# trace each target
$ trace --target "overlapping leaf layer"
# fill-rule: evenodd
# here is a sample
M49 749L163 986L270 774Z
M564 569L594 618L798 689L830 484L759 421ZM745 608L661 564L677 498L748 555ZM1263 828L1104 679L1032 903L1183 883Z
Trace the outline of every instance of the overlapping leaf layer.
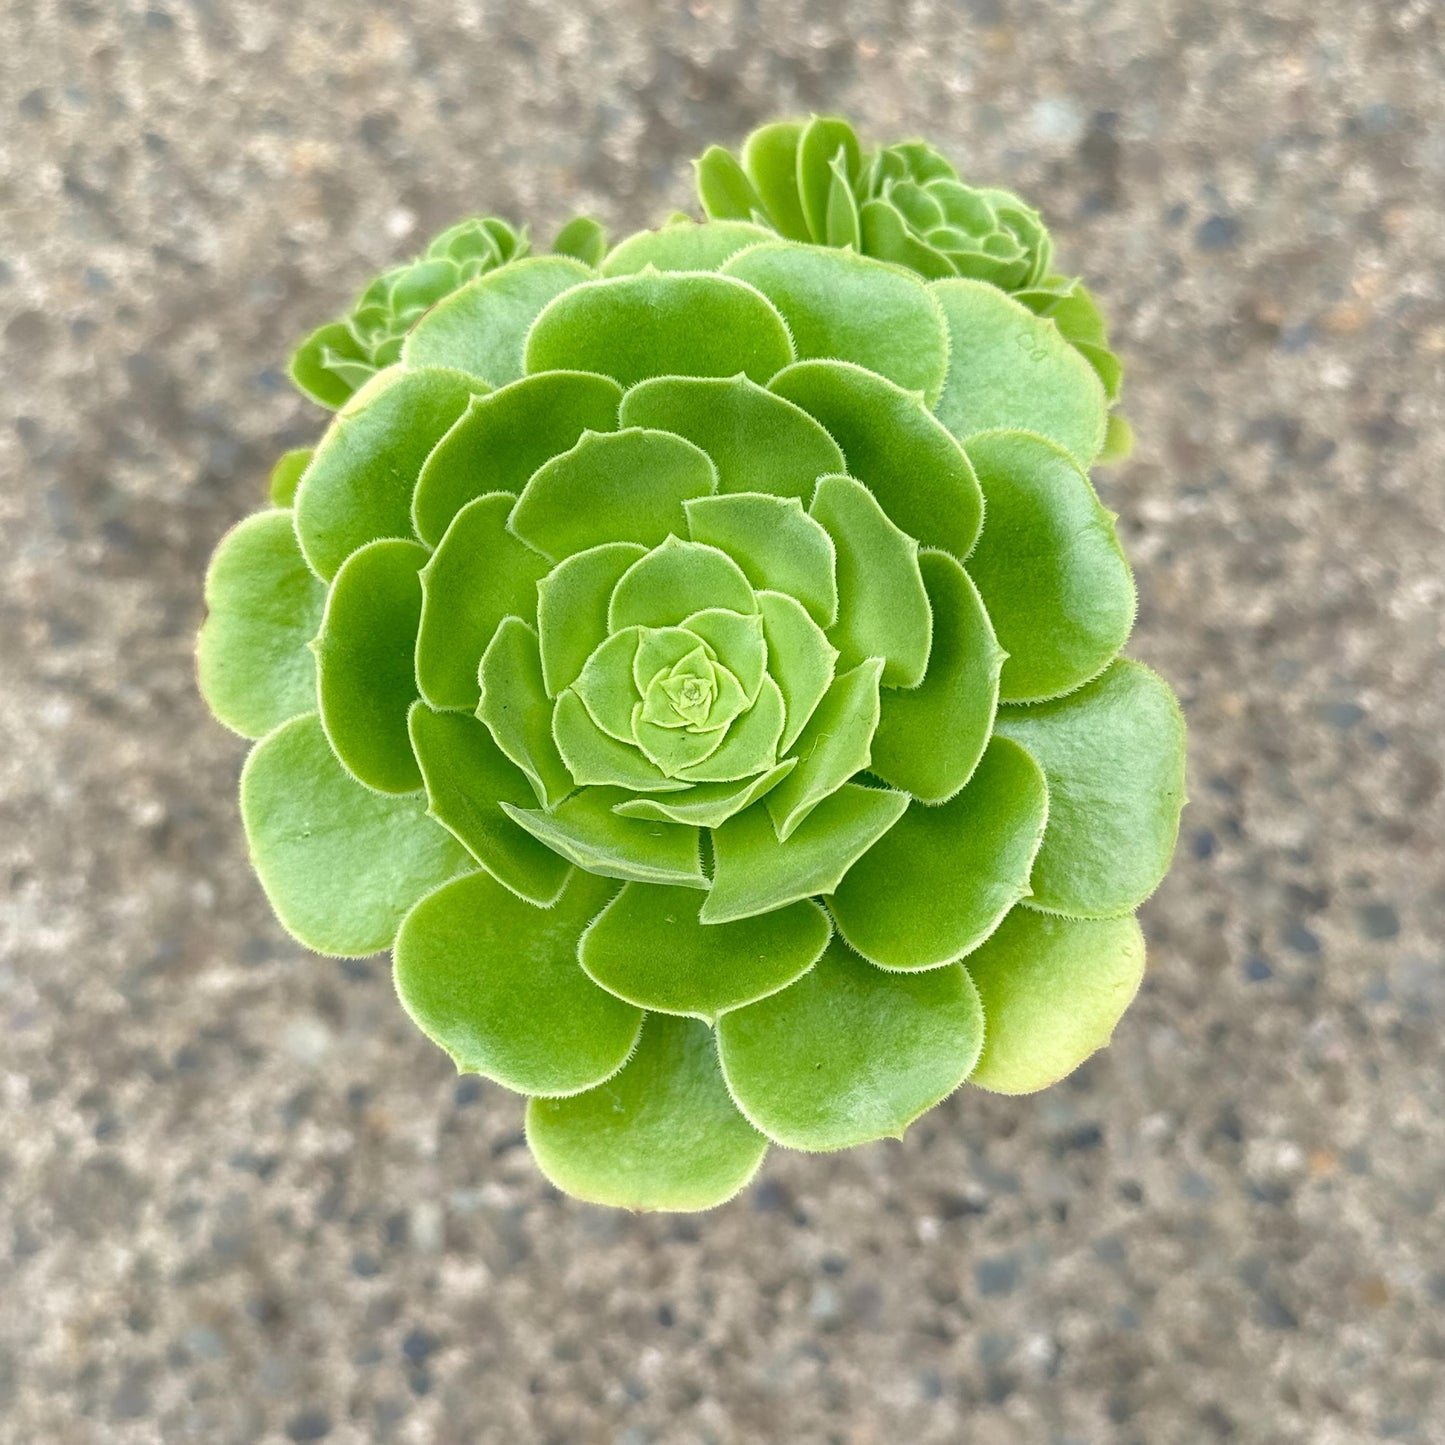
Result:
M283 458L265 510L223 538L209 573L200 684L219 719L257 742L242 774L241 806L255 867L282 924L313 950L343 956L392 948L402 1005L459 1064L529 1096L528 1138L548 1177L577 1196L632 1208L697 1209L743 1187L771 1142L814 1151L895 1135L963 1082L1019 1093L1052 1083L1105 1043L1142 977L1143 947L1132 913L1164 876L1183 804L1183 725L1173 694L1155 674L1118 656L1133 623L1134 588L1113 527L1087 476L1107 442L1109 392L1095 363L1026 292L1050 279L1047 234L1014 198L966 190L930 150L905 145L865 158L840 122L760 131L740 164L704 158L704 198L718 220L639 233L607 252L599 229L579 221L546 257L485 222L447 234L436 256L378 282L344 330L365 356L312 337L294 365L302 385L340 408L314 451Z
M696 161L699 198L709 218L754 222L792 239L852 249L903 266L930 280L960 275L984 280L1006 291L1040 316L1048 317L1099 376L1111 404L1119 399L1122 365L1110 349L1103 317L1083 281L1054 271L1052 241L1039 213L1008 190L969 185L937 149L920 140L864 151L848 122L834 117L813 117L809 122L781 121L764 125L747 138L739 156L715 145ZM1126 456L1133 440L1126 422L1117 414L1110 416L1108 444L1100 461Z

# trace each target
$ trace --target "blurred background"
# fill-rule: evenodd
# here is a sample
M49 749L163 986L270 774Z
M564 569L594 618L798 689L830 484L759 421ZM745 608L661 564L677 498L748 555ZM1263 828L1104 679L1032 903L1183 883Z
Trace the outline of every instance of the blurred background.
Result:
M789 0L551 1L8 0L0 9L0 1413L0 1441L49 1442L682 1442L1046 1442L1050 1444L1445 1441L1445 918L1442 613L1445 602L1445 12L1431 0ZM578 208L625 232L692 204L689 157L776 114L845 112L871 140L928 134L975 180L1014 187L1043 206L1067 269L1086 274L1112 316L1139 448L1099 480L1136 568L1142 603L1133 649L1180 689L1191 724L1191 801L1173 874L1144 912L1152 971L1110 1049L1053 1092L1014 1101L963 1091L894 1143L818 1159L774 1152L755 1188L711 1216L630 1218L561 1199L528 1161L518 1100L453 1070L396 1007L385 959L340 964L306 955L279 931L248 868L233 795L245 747L205 717L190 661L205 560L223 530L261 502L269 462L322 425L283 377L291 344L444 224L479 211L529 221L542 243Z

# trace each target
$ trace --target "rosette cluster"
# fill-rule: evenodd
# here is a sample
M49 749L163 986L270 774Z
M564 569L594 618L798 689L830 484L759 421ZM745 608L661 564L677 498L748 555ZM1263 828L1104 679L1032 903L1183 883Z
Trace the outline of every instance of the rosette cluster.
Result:
M463 221L436 236L422 256L379 275L361 294L348 315L313 332L294 354L290 368L293 380L303 392L326 407L339 407L376 373L398 361L405 334L427 309L472 279L527 253L529 245L525 227L520 232L503 220L488 217Z
M391 947L403 1006L458 1064L528 1096L527 1136L545 1174L578 1197L635 1208L701 1209L729 1197L752 1177L769 1144L824 1151L893 1135L966 1081L1009 1093L1046 1086L1105 1043L1142 977L1143 943L1132 913L1164 876L1182 806L1183 721L1166 684L1119 654L1134 621L1134 588L1113 527L1086 474L1105 442L1108 399L1096 373L1051 322L977 276L934 278L840 247L786 239L748 219L644 231L589 263L564 255L512 259L451 290L412 322L394 359L344 403L314 451L286 458L266 509L227 534L211 567L199 657L202 689L220 719L257 742L242 774L241 807L256 870L283 925L318 952L356 956Z
M696 161L698 197L710 218L754 221L792 239L851 249L908 268L926 279L973 277L1002 288L1039 315L1049 317L1098 374L1111 404L1119 398L1122 366L1110 348L1103 316L1082 280L1054 272L1052 241L1040 214L1009 190L970 185L935 147L921 140L865 150L845 119L815 116L808 121L779 121L760 127L747 138L739 156L713 145ZM1126 456L1132 440L1126 421L1114 414L1101 461Z

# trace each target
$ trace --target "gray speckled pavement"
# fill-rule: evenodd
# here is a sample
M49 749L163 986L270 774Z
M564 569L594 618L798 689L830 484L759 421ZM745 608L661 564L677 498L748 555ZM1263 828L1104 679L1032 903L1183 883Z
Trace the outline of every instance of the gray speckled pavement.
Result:
M1433 0L878 0L874 3L437 0L9 0L0 12L0 1432L5 1445L363 1441L641 1445L749 1442L1333 1445L1445 1441L1445 772L1445 527L1445 15ZM544 1186L525 1154L517 1100L453 1072L395 1006L384 960L341 965L305 955L278 930L248 869L232 796L244 746L208 721L192 683L202 566L220 532L259 501L269 460L320 424L281 373L290 344L436 227L478 209L529 219L544 238L577 205L631 228L689 201L688 157L780 111L847 111L874 137L927 131L969 168L1041 200L1067 261L1096 281L1128 358L1137 457L1099 480L1136 563L1142 606L1133 650L1175 681L1192 721L1191 794L1178 865L1145 914L1152 972L1110 1050L1049 1094L1011 1101L964 1091L895 1143L820 1159L775 1153L751 1193L707 1217L628 1217L574 1204Z

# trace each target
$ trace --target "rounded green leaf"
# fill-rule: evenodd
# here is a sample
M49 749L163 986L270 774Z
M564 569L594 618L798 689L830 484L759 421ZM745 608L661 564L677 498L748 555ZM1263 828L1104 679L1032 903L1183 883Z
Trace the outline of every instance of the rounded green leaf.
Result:
M585 433L573 448L543 465L527 483L513 510L509 526L518 537L554 561L610 542L629 542L656 547L671 534L686 535L685 500L714 493L718 478L708 455L683 437L660 431L630 428L610 434Z
M427 816L422 796L389 797L359 785L342 767L328 743L316 713L288 721L254 747L241 774L240 807L253 865L279 921L301 944L318 953L359 958L390 946L402 917L422 895L473 866L466 852L447 831Z
M517 617L508 617L499 625L482 657L479 674L481 696L475 715L486 724L501 751L525 773L543 806L550 806L572 791L574 784L560 756L552 731L552 707L542 680L540 653L536 633Z
M594 649L606 638L608 602L619 578L647 549L635 543L622 542L604 544L570 555L539 582L537 614L543 672L547 694L555 696L577 679Z
M595 218L579 214L563 226L554 240L552 248L554 254L570 256L593 268L597 267L607 250L607 231Z
M769 672L780 691L785 710L785 726L779 741L780 752L788 751L832 683L839 654L800 602L785 594L762 590L757 595L764 626Z
M410 500L420 471L430 452L466 408L479 382L458 372L432 368L412 370L397 367L379 375L332 420L299 484L295 506L297 531L303 553L314 570L328 582L354 550L376 539L413 537Z
M711 1031L700 1021L659 1015L647 1016L636 1052L618 1075L586 1093L560 1100L532 1099L525 1114L528 1142L541 1170L556 1187L587 1202L635 1210L705 1210L727 1201L751 1180L766 1153L767 1141L738 1113L723 1082Z
M998 693L998 679L1005 659L976 588L958 562L940 551L923 551L918 562L932 611L933 635L925 679L915 689L887 689L882 693L879 725L872 744L872 771L885 781L927 803L942 803L959 791L972 775L992 732Z
M713 831L714 877L700 914L704 923L721 923L754 916L806 897L834 892L849 868L893 826L909 805L907 795L846 783L816 806L785 844L777 839L765 802L741 812Z
M1137 993L1145 968L1145 940L1133 916L1101 921L1067 919L1022 908L1015 909L986 943L968 958L965 965L981 996L986 1024L984 1049L970 1081L987 1090L1008 1094L1030 1093L1057 1082L1110 1041L1113 1029Z
M836 617L835 545L825 529L804 512L800 500L755 492L691 499L684 504L692 541L718 547L739 566L752 586L786 593L802 603L822 627L830 626Z
M575 870L555 905L543 910L515 896L486 874L476 873L448 884L422 899L403 921L395 944L395 983L400 1000L415 1023L452 1058L461 1072L477 1072L521 1093L558 1097L593 1087L620 1070L636 1044L642 1024L641 1011L594 984L577 962L578 939L612 893L611 883Z
M857 180L861 167L860 148L856 134L847 122L839 118L813 116L800 137L796 164L799 198L811 240L832 245L842 244L831 239L829 219L836 207L834 162L840 161L841 188L851 196L851 183Z
M939 396L948 366L948 340L942 314L926 286L916 277L896 267L846 250L775 243L743 251L726 262L722 273L747 281L772 302L789 326L798 359L825 358L854 362L926 397L931 405Z
M982 494L968 455L916 395L863 368L840 361L802 361L784 370L768 385L770 390L796 403L826 426L848 458L847 472L867 486L892 521L907 535L961 558L966 557L978 537L983 511Z
M670 224L658 229L639 232L625 239L603 259L600 270L607 277L636 274L650 267L660 272L714 272L731 256L748 246L771 239L771 233L762 227L749 223L744 219L698 225L690 221Z
M350 556L335 577L315 644L320 717L338 758L359 781L384 793L406 793L422 787L422 777L410 745L406 716L417 696L414 656L422 605L419 570L429 558L426 548L414 541L391 540L369 543Z
M653 376L732 376L741 372L762 384L794 358L787 328L772 305L755 289L731 277L713 273L647 272L634 276L613 277L574 287L551 303L536 320L526 343L527 372L564 369L584 370L610 376L626 387Z
M850 668L873 656L885 660L882 682L886 687L913 687L925 676L931 644L931 613L918 562L918 543L897 528L867 489L850 477L827 477L819 483L810 514L828 530L837 548L838 619L826 635L839 652L842 667Z
M438 548L420 572L423 598L415 655L415 674L421 693L433 707L475 710L480 696L478 665L499 624L506 616L531 617L536 614L538 582L550 571L547 562L506 528L516 497L498 492L472 500L457 513Z
M515 261L481 276L449 295L425 313L408 335L402 353L408 367L443 366L469 373L498 388L520 379L526 372L542 369L523 365L524 347L534 322L553 299L594 276L588 267L568 256L531 257ZM563 366L545 369L592 371L596 368Z
M810 501L818 476L845 470L844 455L823 426L802 409L742 375L727 377L660 377L639 383L625 394L620 409L621 424L667 430L693 441L709 455L718 470L720 493L764 493Z
M717 926L699 922L700 897L696 890L629 883L591 925L582 939L579 954L583 969L603 988L645 1009L697 1017L711 1023L729 1009L751 1003L787 986L812 967L826 946L832 930L823 909L809 900L758 917Z
M753 589L739 565L722 550L670 536L637 562L620 579L609 603L609 627L614 630L632 626L658 627L674 625L692 613L713 607L746 614L757 610Z
M579 372L553 372L523 379L472 400L466 411L438 443L422 466L412 504L417 535L435 547L456 515L471 499L493 492L520 493L533 473L548 460L574 447L584 431L609 432L616 428L621 389L609 378Z
M326 589L301 556L290 512L277 509L254 514L233 527L219 543L207 571L204 596L208 614L196 642L199 688L216 718L243 736L257 739L284 721L316 707L315 660L307 645L317 632L325 605Z
M962 443L983 430L1010 429L1034 431L1058 443L1086 468L1098 455L1105 439L1107 403L1103 388L1093 370L1050 321L1038 317L996 287L983 281L961 278L936 281L929 288L946 317L951 350L947 379L934 408L939 419Z
M789 777L769 794L765 802L780 842L786 842L813 809L852 776L869 766L871 742L879 721L879 681L883 666L882 658L870 658L852 670L836 676L798 737L794 751L799 763Z
M497 747L488 729L478 719L464 714L433 711L419 700L409 713L410 736L426 787L430 815L443 825L493 877L521 897L540 907L550 906L558 897L572 866L510 820L499 806L501 802L530 806L535 799L527 778Z
M633 671L639 644L646 634L641 627L629 627L611 635L595 649L570 690L586 705L586 710L603 730L618 741L633 743L632 718L634 709L641 700Z
M852 954L836 939L812 970L788 988L760 1002L724 1015L718 1025L718 1047L724 1074L739 1107L755 1126L781 1145L809 1151L835 1150L886 1137L901 1138L908 1125L956 1089L973 1068L983 1042L984 1016L976 990L961 966L953 965L913 975L888 974Z
M624 817L676 822L714 829L762 797L790 773L797 763L796 758L789 758L757 777L741 782L695 784L674 796L634 798L613 805L613 811Z
M337 361L358 363L365 368L369 363L368 356L344 322L331 322L319 328L306 338L292 356L288 370L293 381L302 392L322 406L333 409L343 406L353 394L356 387L333 367Z
M694 162L698 194L705 213L714 222L749 222L753 216L764 214L764 204L746 173L735 157L723 147L713 144ZM770 233L760 227L748 227L758 232L757 239L771 239Z
M1040 437L1018 432L996 432L975 437L968 443L987 502L988 525L967 565L1007 656L999 681L1002 702L1035 701L1067 693L1101 671L1126 642L1135 616L1135 590L1128 565L1115 534L1113 516L1101 505L1086 475L1066 452Z
M278 459L270 474L268 482L268 493L273 506L287 508L292 506L299 481L314 455L314 449L302 447L289 450Z
M768 218L780 234L793 240L809 241L810 234L799 191L798 170L798 150L804 127L795 121L779 121L757 128L746 139L743 150L743 166L764 205Z
M704 889L708 884L700 863L700 835L695 827L618 816L611 809L628 796L616 788L588 787L572 795L548 812L501 805L509 817L568 860L591 872L618 879Z
M1185 724L1177 701L1166 683L1146 667L1122 658L1082 689L1056 701L999 709L995 730L1023 745L1045 771L1050 797L1049 825L1033 871L1031 906L1080 918L1111 918L1132 912L1153 892L1165 874L1175 845L1184 798Z
M1044 834L1049 802L1043 773L1025 750L1007 739L993 739L966 788L941 807L914 802L885 836L849 870L830 901L831 910L846 941L873 963L891 970L927 969L961 958L979 945L1028 891L1030 870Z

